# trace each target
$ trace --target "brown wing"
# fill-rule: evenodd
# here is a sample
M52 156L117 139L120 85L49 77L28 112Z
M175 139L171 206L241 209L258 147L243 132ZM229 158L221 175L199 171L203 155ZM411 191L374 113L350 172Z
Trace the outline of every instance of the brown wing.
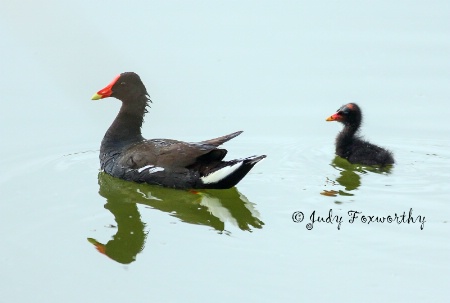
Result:
M191 143L167 139L157 139L147 140L133 145L123 152L123 156L119 159L119 163L123 166L135 169L143 167L147 165L153 165L161 167L183 168L195 164L198 158L202 156L210 153L211 157L207 156L202 158L202 160L220 160L226 155L226 150L216 148L218 146L228 141L242 133L242 130L231 134L197 143Z
M158 151L156 166L167 167L186 167L191 165L195 163L199 157L208 153L217 148L213 145L200 143L190 143L172 140L164 140L163 144L160 143L160 147Z
M225 150L219 149L214 145L206 143L207 141L196 143L190 143L174 140L158 139L154 139L141 142L130 147L124 151L122 156L119 160L120 165L130 168L137 169L149 165L153 165L161 167L182 168L195 164L198 158L211 152L214 151L212 158L217 158L219 160L225 156L226 152Z

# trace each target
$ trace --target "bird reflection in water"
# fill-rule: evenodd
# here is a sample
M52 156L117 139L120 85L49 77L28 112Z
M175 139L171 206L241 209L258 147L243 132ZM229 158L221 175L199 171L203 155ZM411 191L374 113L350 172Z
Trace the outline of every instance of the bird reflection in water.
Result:
M384 167L376 166L369 166L357 164L352 164L345 159L338 156L336 156L333 160L330 165L336 169L341 174L334 180L327 178L327 185L335 186L340 185L346 190L323 190L321 193L322 195L335 197L339 195L342 196L353 196L354 194L350 192L357 190L361 184L361 176L370 172L381 174L391 174L392 165L382 166Z
M136 260L136 255L143 250L147 236L146 225L141 219L137 204L145 205L151 208L166 212L184 222L192 224L209 226L220 233L227 233L225 227L226 223L233 224L242 230L250 232L254 229L261 229L264 224L259 218L259 214L252 203L235 188L224 190L184 191L136 183L114 178L104 173L99 173L98 180L100 188L98 193L108 201L104 207L114 215L117 226L117 232L105 245L92 238L88 238L89 242L93 244L99 252L120 263L128 264Z

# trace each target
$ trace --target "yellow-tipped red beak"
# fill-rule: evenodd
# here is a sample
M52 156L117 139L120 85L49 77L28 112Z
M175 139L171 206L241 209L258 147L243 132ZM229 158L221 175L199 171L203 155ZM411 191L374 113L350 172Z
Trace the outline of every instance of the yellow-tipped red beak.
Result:
M99 91L95 94L93 96L91 99L94 100L98 100L103 98L110 97L113 92L112 93L112 88L117 81L120 77L122 75L119 75L115 77L110 84L109 84L104 88Z

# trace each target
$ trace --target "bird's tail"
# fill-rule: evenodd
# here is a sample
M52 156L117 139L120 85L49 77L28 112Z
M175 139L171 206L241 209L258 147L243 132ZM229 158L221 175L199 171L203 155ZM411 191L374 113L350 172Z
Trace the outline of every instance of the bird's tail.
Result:
M267 157L264 155L260 156L254 156L243 159L229 161L223 162L218 166L213 169L204 176L200 178L201 185L197 187L202 188L225 189L230 188L236 185L253 167L258 162Z

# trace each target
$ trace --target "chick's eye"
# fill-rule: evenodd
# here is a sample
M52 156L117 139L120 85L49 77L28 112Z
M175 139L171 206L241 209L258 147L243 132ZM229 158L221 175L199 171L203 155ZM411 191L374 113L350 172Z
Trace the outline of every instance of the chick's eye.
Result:
M121 82L120 85L126 85L126 82Z

